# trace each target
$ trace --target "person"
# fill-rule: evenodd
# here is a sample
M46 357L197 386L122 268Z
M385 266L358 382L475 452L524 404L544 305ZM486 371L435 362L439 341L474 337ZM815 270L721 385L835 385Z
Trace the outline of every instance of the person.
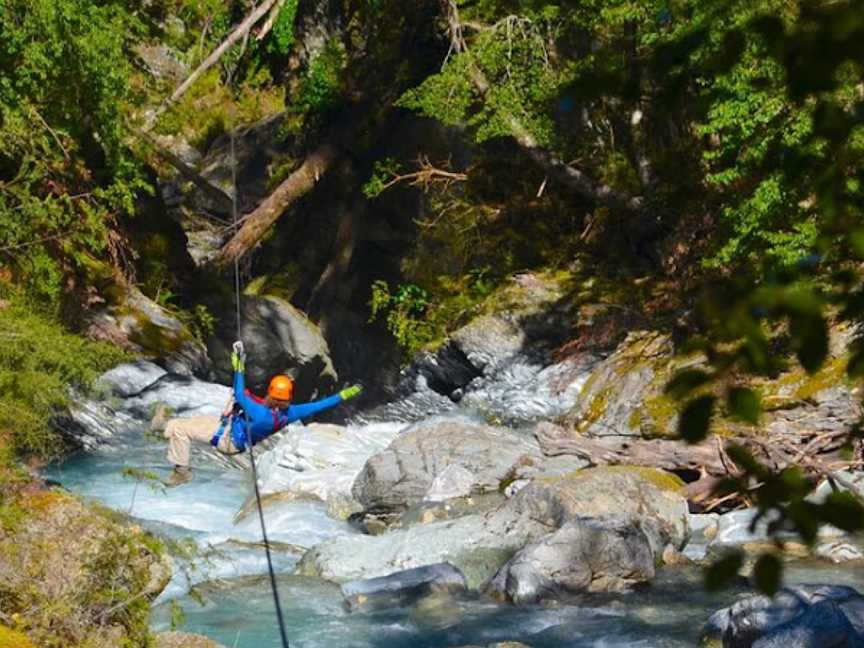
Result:
M211 416L200 416L170 419L162 423L158 411L151 425L151 431L164 426L164 434L169 443L167 458L175 467L164 485L174 487L192 480L193 476L190 464L191 442L208 442L218 451L227 455L239 454L246 450L249 437L253 446L292 423L333 407L361 393L363 387L354 385L324 399L302 404L291 404L294 387L292 379L285 375L277 375L270 381L266 398L258 398L245 388L245 351L241 340L234 343L231 357L233 372L233 394L221 417Z

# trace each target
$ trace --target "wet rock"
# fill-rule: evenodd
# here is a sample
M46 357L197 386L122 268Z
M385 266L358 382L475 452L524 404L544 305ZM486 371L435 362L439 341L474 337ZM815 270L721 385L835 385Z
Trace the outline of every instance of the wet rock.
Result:
M148 298L135 287L126 287L114 304L95 312L86 323L86 333L91 338L103 340L134 352L145 354L159 359L168 371L189 376L194 375L205 376L209 371L210 363L205 346L196 339L187 326L175 316Z
M244 341L249 352L246 368L248 385L255 390L263 393L272 376L279 373L290 374L295 380L295 400L299 402L316 395L329 395L338 380L332 364L327 344L318 328L301 312L286 301L273 296L244 298L242 312ZM213 359L217 377L222 382L231 383L230 363L231 346L236 336L233 319L225 318L215 335L208 340L208 349Z
M385 575L395 569L405 569L441 562L453 564L463 572L472 588L490 580L500 567L528 543L536 541L567 523L583 517L596 517L612 514L630 514L644 518L658 531L649 538L655 556L661 556L666 545L681 546L687 536L686 502L671 486L668 491L651 482L652 472L622 469L590 469L566 477L534 481L498 508L485 514L466 515L453 520L416 525L377 536L356 536L332 539L315 547L304 556L299 567L301 573L339 582Z
M566 523L556 531L520 550L493 578L488 589L492 593L517 604L537 602L541 600L554 600L564 595L585 592L625 591L654 577L657 559L653 547L659 544L657 540L649 540L649 535L657 535L656 529L649 528L651 523L643 518L613 516L601 518L582 518Z
M706 639L722 639L724 648L830 648L849 648L864 645L864 636L860 633L864 624L864 597L851 587L827 585L806 585L782 589L773 599L763 596L751 596L715 613L706 624L703 634Z
M841 563L864 560L864 553L858 548L847 542L835 541L821 543L814 548L814 555L819 558L829 561L836 564Z
M355 481L352 491L355 499L369 509L399 511L423 500L434 498L446 489L458 495L497 491L513 465L523 455L540 456L539 447L535 440L513 433L506 429L480 424L465 418L434 418L414 425L402 432L387 449L370 458Z
M446 563L440 563L397 572L382 577L348 582L341 586L349 610L354 611L360 609L377 609L408 606L415 603L420 599L437 592L457 593L466 591L466 578L456 567Z
M152 385L159 379L167 374L166 370L152 362L145 360L141 360L133 363L122 364L102 374L95 383L95 387L98 391L121 398L127 398L136 396Z
M155 635L155 643L154 648L225 648L224 646L204 636L182 632L165 632Z
M340 509L353 512L362 508L351 496L352 484L367 460L390 443L404 426L400 424L375 424L345 427L335 425L313 423L307 426L292 425L284 432L278 436L278 440L273 448L259 455L258 464L259 482L263 493L287 492L311 495Z
M469 515L488 512L497 508L504 502L505 498L500 492L489 493L429 502L425 501L413 506L398 516L388 520L387 527L391 529L405 528L414 525L450 520Z

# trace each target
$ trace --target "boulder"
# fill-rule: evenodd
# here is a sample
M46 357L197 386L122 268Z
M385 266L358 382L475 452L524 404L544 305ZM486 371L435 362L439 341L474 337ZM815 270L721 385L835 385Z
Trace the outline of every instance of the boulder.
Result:
M209 371L210 365L206 347L192 333L188 326L172 313L147 297L135 287L128 286L120 289L112 304L91 314L86 324L86 334L93 339L103 340L134 352L158 358L168 371L189 376L193 375L206 376Z
M335 509L352 509L351 489L355 479L370 456L385 448L396 436L404 426L397 423L384 423L345 427L329 424L313 423L307 426L292 425L278 437L278 441L273 448L261 454L258 459L259 482L263 493L288 492L297 495L309 495L333 505Z
M103 394L124 398L134 397L138 395L168 373L165 369L148 360L140 360L133 363L122 364L102 374L95 383L95 390Z
M642 467L609 466L592 468L561 476L536 479L518 492L504 507L516 515L541 520L551 528L558 528L567 522L583 517L598 517L629 514L647 519L656 526L661 541L678 549L683 548L689 535L687 502L681 493L684 484L675 477L661 471ZM661 555L664 547L658 547L656 553Z
M828 585L805 585L784 588L774 597L750 596L712 615L703 630L704 639L722 639L724 648L850 648L864 645L864 597L851 587Z
M558 598L563 595L585 592L625 591L654 577L657 558L654 551L657 541L649 540L649 536L658 534L649 521L638 517L613 516L601 518L580 518L567 523L556 531L525 547L503 566L492 580L488 588L489 592L517 604L530 603Z
M465 576L455 567L446 563L439 563L397 572L377 578L353 581L344 584L341 588L349 610L403 607L416 603L420 599L434 593L445 592L450 594L464 592L467 586Z
M540 456L539 447L535 440L504 429L475 422L466 418L441 417L426 420L410 427L400 434L387 449L371 457L357 478L352 489L355 499L368 509L398 511L424 500L438 497L457 496L498 490L514 464L524 455Z
M248 353L246 368L248 385L254 390L263 392L273 375L283 373L290 375L295 379L295 400L299 402L315 396L329 395L338 379L331 361L328 346L319 329L301 312L286 301L274 296L254 297L246 296L242 304L243 337ZM216 375L221 382L231 383L230 362L231 346L236 337L233 318L223 318L215 334L208 339L208 348L214 363Z
M580 434L595 436L635 436L665 434L674 429L674 423L677 412L675 404L663 395L663 387L673 373L672 361L674 348L669 337L655 332L636 331L629 334L610 356L596 365L583 387L575 407L567 414L565 421Z

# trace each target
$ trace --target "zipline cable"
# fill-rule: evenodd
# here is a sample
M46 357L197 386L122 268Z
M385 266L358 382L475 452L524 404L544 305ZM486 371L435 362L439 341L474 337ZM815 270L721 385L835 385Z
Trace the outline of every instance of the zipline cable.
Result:
M251 434L251 429L248 412L244 410L244 414L247 444L252 471L253 483L264 546L265 550L270 582L280 633L283 648L289 648L276 577L267 533L260 492ZM242 341L241 289L239 257L235 257L234 264L237 339ZM236 163L234 130L230 135L233 192L232 197L232 213L235 232L239 225L238 221Z

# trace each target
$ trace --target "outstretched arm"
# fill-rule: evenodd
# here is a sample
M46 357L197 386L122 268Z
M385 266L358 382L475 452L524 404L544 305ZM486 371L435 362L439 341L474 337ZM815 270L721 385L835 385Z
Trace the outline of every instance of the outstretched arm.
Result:
M233 377L233 383L234 401L248 412L253 403L246 393L245 388L245 351L242 342L238 341L234 343L231 359L234 372Z
M312 416L317 413L335 406L347 400L356 396L362 392L362 386L356 385L345 389L336 394L326 398L308 403L289 406L288 415L289 423Z

